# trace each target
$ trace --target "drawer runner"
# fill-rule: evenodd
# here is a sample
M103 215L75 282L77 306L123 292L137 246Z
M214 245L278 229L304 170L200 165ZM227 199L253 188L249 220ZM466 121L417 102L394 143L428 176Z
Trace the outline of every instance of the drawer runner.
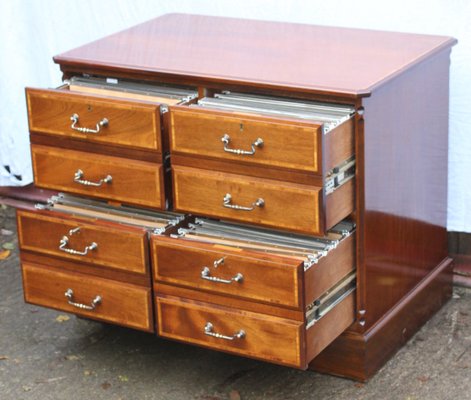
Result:
M332 288L323 294L320 298L315 300L314 302L307 306L306 319L306 329L308 329L316 323L338 304L355 290L356 286L356 271L354 271L345 277Z
M333 169L327 173L325 180L325 194L328 195L334 192L338 188L350 180L354 178L355 174L355 159L356 158L352 157Z

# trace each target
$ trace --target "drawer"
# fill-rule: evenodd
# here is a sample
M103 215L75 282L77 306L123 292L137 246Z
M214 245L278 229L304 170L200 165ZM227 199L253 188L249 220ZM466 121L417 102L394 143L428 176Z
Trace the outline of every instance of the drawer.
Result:
M38 89L26 88L30 132L74 138L102 144L123 146L157 151L161 152L160 106L143 102L129 101L97 96L60 89ZM99 132L83 132L82 128L97 130ZM100 126L100 122L106 120L106 124ZM77 121L74 125L74 115Z
M158 334L162 336L215 349L261 359L292 366L302 366L305 362L301 349L304 342L304 331L302 322L291 320L199 302L168 296L158 296L156 300L157 304L158 325ZM209 335L208 333L226 335L218 337Z
M58 89L39 89L27 88L26 93L30 132L80 140L98 144L126 147L162 153L161 122L161 105L184 104L197 96L195 89L148 83L96 77L73 77Z
M35 184L39 187L78 194L138 205L160 208L165 208L163 172L163 165L140 161L76 151L37 145L31 145L32 159L35 180Z
M172 237L153 236L151 242L154 279L159 282L265 303L303 310L355 268L355 234L349 230L330 239L301 238L282 244L286 237L280 234L253 230L248 234L248 228L205 220L198 220L198 224L190 229L180 229L179 234ZM228 226L240 235L240 240L232 239L224 231ZM267 241L262 238L271 235ZM261 239L255 238L258 233ZM212 228L214 233L208 233Z
M28 263L22 263L24 293L26 302L37 305L52 308L90 318L125 326L150 332L154 330L150 288L142 287L112 280L89 276L84 274L61 272L46 266Z
M324 174L354 154L354 128L352 118L333 129L327 134L323 134L322 123L297 120L280 117L272 117L182 106L171 106L170 111L170 129L171 149L173 153L208 157L245 164L291 169L319 174Z
M148 275L147 248L147 229L107 223L103 221L86 218L74 218L64 213L56 212L32 212L19 210L17 214L18 230L20 249L50 256L54 256L79 262L91 264L107 268L116 269L143 275Z
M238 251L234 248L214 245L188 242L183 239L172 239L164 237L152 237L152 251L155 279L159 281L219 293L271 303L286 305L297 308L301 306L301 294L298 290L302 281L301 274L300 261L281 257L260 256L255 258L249 251Z
M309 362L346 329L354 321L354 292L349 292L322 317L314 323L291 320L251 311L247 311L216 304L202 302L184 298L162 295L156 297L158 321L157 328L159 335L169 338L217 350L245 356L284 365L306 369Z
M322 235L330 228L353 212L354 206L354 187L352 179L329 195L324 195L323 188L227 173L207 171L202 169L179 166L173 166L174 198L175 210L225 219L233 220L315 235Z

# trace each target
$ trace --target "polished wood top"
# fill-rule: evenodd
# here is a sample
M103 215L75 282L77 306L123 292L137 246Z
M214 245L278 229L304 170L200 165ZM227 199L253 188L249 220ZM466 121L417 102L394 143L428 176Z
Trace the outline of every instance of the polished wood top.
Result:
M335 93L356 96L370 95L371 91L403 71L433 54L455 44L456 40L449 37L330 27L182 14L168 14L59 55L53 59L65 69L96 69L108 72L136 72L151 73L198 82L213 82L309 92Z

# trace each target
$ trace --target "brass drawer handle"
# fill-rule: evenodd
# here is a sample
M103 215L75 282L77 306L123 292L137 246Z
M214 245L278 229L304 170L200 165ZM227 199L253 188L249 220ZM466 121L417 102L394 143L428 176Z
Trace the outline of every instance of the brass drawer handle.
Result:
M98 248L98 244L96 242L92 242L90 245L86 246L84 250L82 251L77 250L73 249L67 247L69 240L68 236L64 235L60 241L59 250L60 250L69 254L84 256L88 254L88 252L94 250ZM69 236L70 236L80 231L80 227L76 228L69 231Z
M207 322L204 328L204 332L206 335L221 339L232 341L235 339L242 339L246 337L246 333L244 330L240 330L233 335L231 336L224 335L213 331L214 327L212 323L211 322Z
M232 197L230 193L226 193L223 200L223 205L224 207L238 210L248 211L252 211L257 207L262 207L266 204L263 198L259 198L249 207L231 204L232 202Z
M87 186L93 186L98 187L103 185L103 183L107 183L107 184L112 182L112 176L108 175L104 178L96 182L91 181L82 179L84 175L84 172L80 169L79 169L75 172L74 177L74 182Z
M95 134L100 132L101 128L104 127L108 126L109 122L108 118L104 118L97 123L95 129L77 126L77 125L79 121L79 115L75 112L69 119L73 122L72 123L70 127L74 130L78 131L82 133L91 133Z
M250 151L238 149L232 149L228 147L231 139L229 135L228 134L224 134L224 135L221 139L224 145L224 151L227 152L239 155L254 155L257 147L259 148L263 147L264 143L263 139L261 138L257 138L251 145L251 149Z
M68 300L68 304L69 304L77 308L91 311L95 309L102 301L102 297L98 295L92 300L90 305L74 302L74 293L72 289L68 288L65 293L65 296Z
M243 275L240 273L238 273L233 277L229 279L224 279L212 276L211 275L210 269L208 267L204 267L202 271L201 272L201 278L207 280L214 282L222 283L227 284L231 284L232 282L236 282L241 283L243 280Z

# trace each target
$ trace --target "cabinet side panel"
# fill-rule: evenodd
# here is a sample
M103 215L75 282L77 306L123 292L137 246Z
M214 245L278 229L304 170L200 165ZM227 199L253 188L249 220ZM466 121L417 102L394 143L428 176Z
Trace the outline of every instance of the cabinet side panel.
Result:
M365 141L364 146L365 173L364 190L364 246L362 272L364 276L363 298L364 302L366 329L370 327L409 292L435 267L447 256L446 214L447 208L448 99L449 85L449 49L416 66L373 93L371 97L364 100Z

